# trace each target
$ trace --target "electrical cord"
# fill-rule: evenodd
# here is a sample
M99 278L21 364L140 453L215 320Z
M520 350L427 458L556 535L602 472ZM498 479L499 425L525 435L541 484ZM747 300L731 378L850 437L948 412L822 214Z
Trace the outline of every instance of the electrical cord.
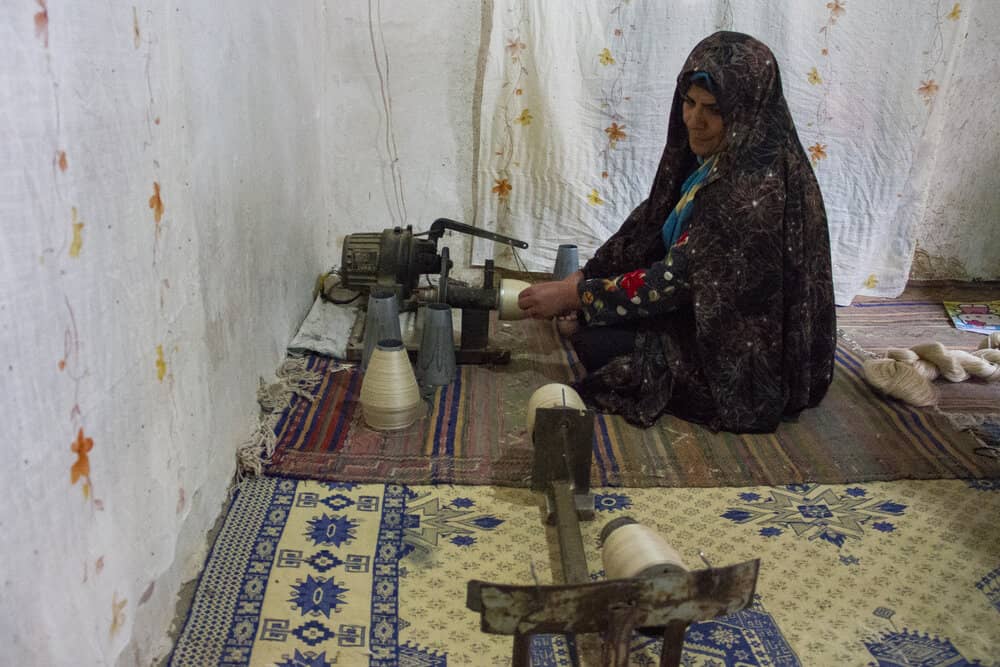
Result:
M337 299L327 296L324 289L321 293L322 293L324 299L336 305L346 305L354 302L361 296L362 292L358 290L354 295L354 296L348 299ZM341 271L338 267L333 267L328 273L328 275L336 275L341 283L343 282L343 275Z

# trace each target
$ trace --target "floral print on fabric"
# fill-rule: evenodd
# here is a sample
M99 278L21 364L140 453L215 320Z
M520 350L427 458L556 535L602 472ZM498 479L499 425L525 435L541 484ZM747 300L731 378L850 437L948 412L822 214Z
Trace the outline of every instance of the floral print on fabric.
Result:
M777 61L766 45L746 35L719 31L696 46L680 74L669 121L667 142L650 194L583 268L585 283L581 296L585 309L599 325L612 316L636 318L635 352L615 359L576 384L587 403L647 427L665 412L721 430L740 432L773 431L783 417L819 403L831 383L836 339L829 235L822 196L807 155L800 142L783 95ZM662 223L676 204L684 181L697 167L681 114L684 84L693 72L707 72L715 83L726 135L724 146L703 188L697 194L683 245L686 265L681 293L656 306L648 300L652 288L663 301L665 285L650 286L666 253L661 236ZM636 292L642 303L634 305L625 293L597 289L596 279L608 279L621 289L621 276L642 269L646 283Z
M690 285L687 281L686 258L682 243L678 242L664 261L655 263L648 269L638 269L610 279L596 279L580 281L578 288L583 306L582 311L585 319L589 324L606 325L667 313L690 301L691 295Z

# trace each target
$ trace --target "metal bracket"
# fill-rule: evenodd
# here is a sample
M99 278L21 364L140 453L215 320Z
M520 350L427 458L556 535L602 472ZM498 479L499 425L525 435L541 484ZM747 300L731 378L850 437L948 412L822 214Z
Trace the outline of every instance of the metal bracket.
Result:
M548 586L525 586L497 584L473 580L467 586L467 608L480 613L482 632L514 636L514 667L527 667L529 663L526 648L534 634L567 634L600 633L604 634L602 665L627 667L631 634L639 628L658 628L665 635L660 665L679 665L684 631L690 623L736 612L749 606L753 599L759 570L759 559L730 566L689 572L665 572L652 577L612 580L591 583Z

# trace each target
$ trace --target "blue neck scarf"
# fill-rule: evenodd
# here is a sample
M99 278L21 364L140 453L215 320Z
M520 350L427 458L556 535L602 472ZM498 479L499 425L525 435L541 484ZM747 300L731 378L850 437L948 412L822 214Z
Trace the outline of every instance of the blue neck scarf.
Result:
M695 194L704 184L716 160L716 155L702 161L698 169L693 172L682 185L679 201L669 215L662 229L662 236L665 249L669 252L670 248L677 242L687 227L688 221L693 210L693 203Z

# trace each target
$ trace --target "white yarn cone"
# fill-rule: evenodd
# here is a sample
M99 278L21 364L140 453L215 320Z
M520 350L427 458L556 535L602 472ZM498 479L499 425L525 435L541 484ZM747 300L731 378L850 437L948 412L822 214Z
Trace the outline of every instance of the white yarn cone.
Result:
M540 408L565 407L581 410L585 410L585 404L577 392L570 386L558 383L553 383L543 386L536 390L529 399L527 409L528 433L532 435L536 411Z
M500 283L498 303L499 317L502 320L519 320L525 317L524 311L519 308L517 304L519 293L530 286L530 283L518 280L503 278Z
M687 568L680 555L664 537L651 528L634 522L628 523L627 519L603 537L602 559L607 579L620 579L654 575L674 571L686 571Z
M415 375L409 360L407 352L400 340L384 340L379 342L374 350L362 383L360 401L365 422L375 430L395 430L408 427L422 415L424 409Z

